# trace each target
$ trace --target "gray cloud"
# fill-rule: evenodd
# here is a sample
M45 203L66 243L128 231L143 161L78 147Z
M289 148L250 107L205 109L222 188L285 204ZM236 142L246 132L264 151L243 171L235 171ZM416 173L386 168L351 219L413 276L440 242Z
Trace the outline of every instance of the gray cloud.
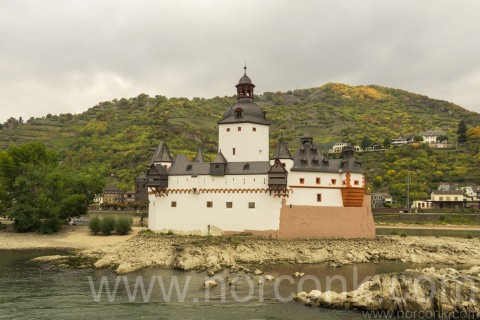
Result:
M328 82L341 82L354 85L375 84L399 88L454 102L470 110L480 111L480 99L477 93L480 86L480 21L476 16L480 10L480 2L473 0L402 0L343 0L302 1L271 0L235 2L231 1L185 1L43 0L3 0L0 9L0 122L11 116L25 118L70 112L79 113L101 101L141 94L193 97L207 97L231 95L235 92L233 87L242 73L243 61L247 60L249 74L257 85L257 92L285 90L320 86Z

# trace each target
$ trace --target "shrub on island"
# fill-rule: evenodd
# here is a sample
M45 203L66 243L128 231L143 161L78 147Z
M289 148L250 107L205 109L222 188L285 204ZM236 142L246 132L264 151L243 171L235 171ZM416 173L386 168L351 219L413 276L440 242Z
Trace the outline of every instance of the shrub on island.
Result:
M101 224L102 222L99 216L94 216L90 218L89 223L89 227L92 232L96 235L97 235L97 233L101 231Z
M112 215L107 215L105 216L104 216L101 222L101 230L104 235L110 235L115 229L116 224L116 220L114 216Z
M117 218L113 215L107 215L102 217L98 216L92 216L89 221L89 230L96 235L100 232L104 235L111 235L114 230L119 235L126 235L132 231L133 220L130 216L126 215L122 215Z
M131 217L127 215L122 215L118 217L116 224L116 233L120 235L125 235L132 231L132 227L133 221Z

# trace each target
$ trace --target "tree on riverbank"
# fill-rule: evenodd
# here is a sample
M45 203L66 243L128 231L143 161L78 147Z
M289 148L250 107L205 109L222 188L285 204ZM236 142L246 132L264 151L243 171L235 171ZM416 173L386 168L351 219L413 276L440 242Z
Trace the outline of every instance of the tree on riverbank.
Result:
M34 142L19 146L11 146L5 151L0 151L0 213L13 221L15 230L21 232L38 231L42 233L52 233L58 231L63 221L68 218L86 214L95 194L101 191L102 185L102 180L96 177L82 173L73 172L59 164L57 153L46 148L42 143Z

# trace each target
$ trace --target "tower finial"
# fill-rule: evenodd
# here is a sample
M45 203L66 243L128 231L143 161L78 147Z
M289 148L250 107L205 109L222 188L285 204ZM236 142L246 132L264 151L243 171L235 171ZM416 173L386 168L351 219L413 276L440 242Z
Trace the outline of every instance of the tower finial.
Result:
M245 63L244 68L245 72L244 70L244 75L246 75L246 71L247 67L246 63L246 59L245 58Z

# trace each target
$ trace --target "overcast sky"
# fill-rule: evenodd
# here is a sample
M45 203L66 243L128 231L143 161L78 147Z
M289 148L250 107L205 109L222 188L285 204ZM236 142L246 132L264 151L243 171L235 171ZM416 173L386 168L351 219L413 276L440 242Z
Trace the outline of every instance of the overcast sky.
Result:
M329 82L339 82L354 85L374 84L403 89L456 103L470 110L480 112L480 0L333 0L291 1L281 0L203 1L161 0L155 1L75 0L0 0L0 123L11 117L40 117L50 113L81 113L101 101L133 97L141 93L171 97L215 97L235 94L234 86L243 73L243 63L247 61L249 75L256 85L256 92L289 90L321 86Z

